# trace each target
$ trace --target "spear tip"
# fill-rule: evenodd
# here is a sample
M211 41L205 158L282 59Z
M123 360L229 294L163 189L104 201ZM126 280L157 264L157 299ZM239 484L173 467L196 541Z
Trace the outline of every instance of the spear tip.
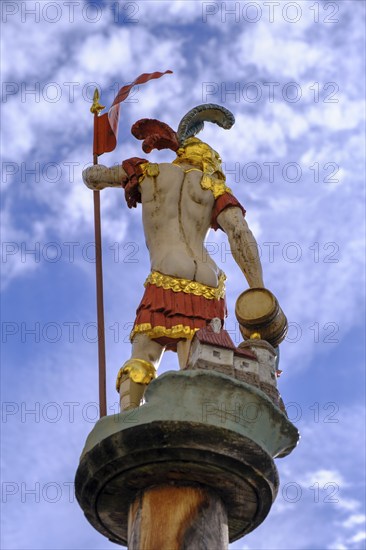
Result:
M98 88L95 88L95 90L93 96L93 103L91 107L90 108L90 112L93 114L98 116L100 112L101 111L106 108L99 103L99 100L100 96Z

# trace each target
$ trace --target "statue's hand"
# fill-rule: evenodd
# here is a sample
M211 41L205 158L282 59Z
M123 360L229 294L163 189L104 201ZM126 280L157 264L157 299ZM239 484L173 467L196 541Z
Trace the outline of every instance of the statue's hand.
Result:
M84 183L87 187L93 190L99 190L103 189L109 185L107 182L108 180L108 176L109 168L105 166L101 165L95 165L83 170L82 175Z

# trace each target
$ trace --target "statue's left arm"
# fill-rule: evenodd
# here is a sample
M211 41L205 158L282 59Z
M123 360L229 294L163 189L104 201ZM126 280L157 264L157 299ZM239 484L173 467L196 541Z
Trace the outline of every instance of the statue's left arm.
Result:
M82 174L84 183L87 187L93 190L101 190L107 187L122 187L122 182L126 176L126 173L120 164L109 168L103 165L94 165L84 170Z
M230 206L222 211L217 217L217 223L223 230L227 234L233 256L236 262L239 266L244 274L248 283L251 288L260 287L264 287L261 262L260 261L257 243L244 217L242 208L235 206Z

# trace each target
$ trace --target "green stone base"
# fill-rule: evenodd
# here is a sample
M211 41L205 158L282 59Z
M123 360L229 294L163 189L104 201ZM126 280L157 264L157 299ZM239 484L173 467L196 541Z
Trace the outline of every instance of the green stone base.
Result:
M152 382L146 392L146 403L138 409L103 418L97 423L87 439L75 480L76 496L87 518L96 529L115 543L127 545L127 522L129 506L139 492L156 485L203 485L215 491L223 501L228 510L230 542L236 540L257 527L266 517L276 496L278 488L278 477L273 458L287 456L297 444L299 435L297 430L263 392L252 386L220 373L205 371L182 371L165 373Z

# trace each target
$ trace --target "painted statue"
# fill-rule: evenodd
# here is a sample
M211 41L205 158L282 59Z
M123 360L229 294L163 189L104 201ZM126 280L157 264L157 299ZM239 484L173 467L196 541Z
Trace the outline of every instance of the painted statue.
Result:
M144 232L151 263L151 271L145 282L145 291L137 312L131 335L132 351L131 356L120 369L117 378L117 390L120 394L122 411L141 405L145 388L155 377L164 350L176 350L181 368L186 365L191 341L196 331L208 325L213 318L220 318L222 325L226 315L225 292L225 275L209 256L203 244L208 231L222 229L227 235L233 256L251 288L264 288L262 271L256 242L245 220L245 210L227 186L219 154L195 136L203 129L204 121L210 121L225 129L231 128L235 121L232 113L220 105L206 104L192 109L183 117L176 132L165 123L152 119L142 119L132 126L132 135L143 141L142 148L146 154L155 149L168 148L176 152L176 159L171 163L152 163L145 159L135 157L124 161L121 166L107 167L99 165L86 169L83 174L84 182L90 189L100 190L106 187L123 187L129 209L141 203Z

